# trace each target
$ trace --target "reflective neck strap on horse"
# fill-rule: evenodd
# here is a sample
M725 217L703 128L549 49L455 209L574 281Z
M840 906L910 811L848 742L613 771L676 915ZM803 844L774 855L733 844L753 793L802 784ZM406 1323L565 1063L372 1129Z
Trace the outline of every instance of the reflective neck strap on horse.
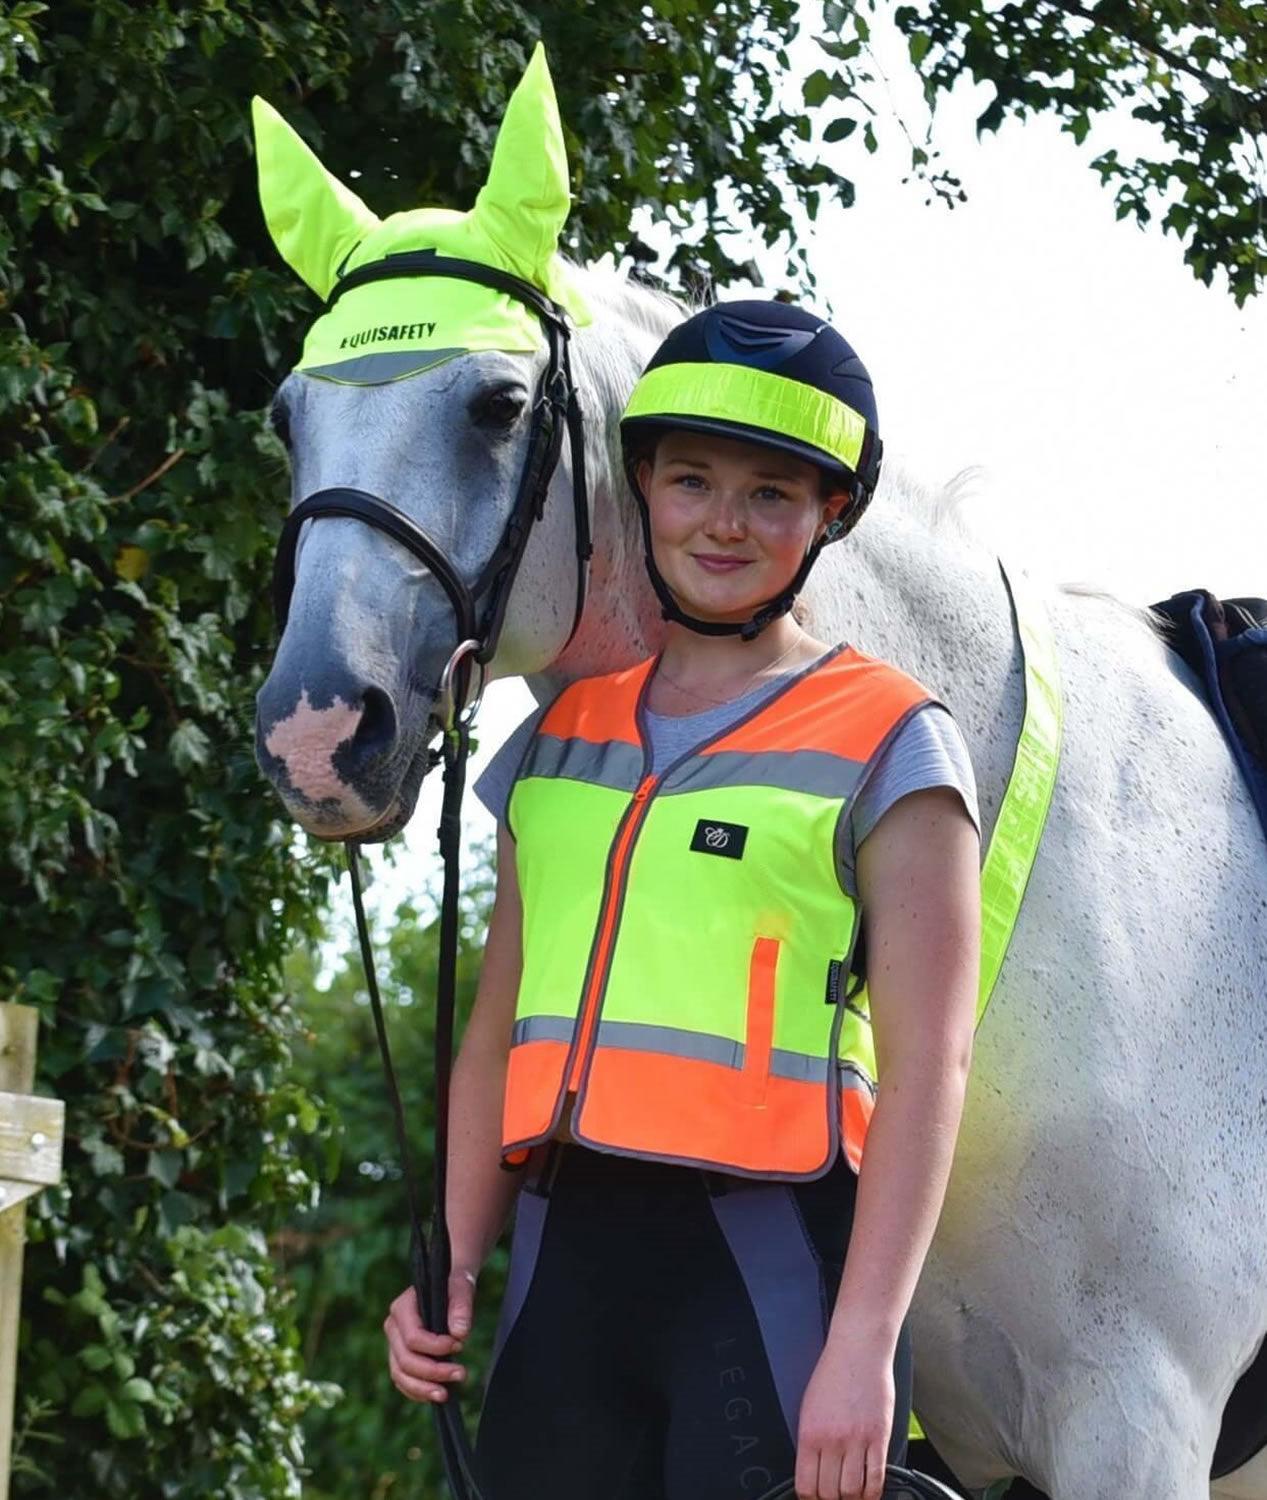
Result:
M1050 619L1041 599L1022 572L1010 572L1000 558L999 567L1008 595L1021 656L1024 709L1014 760L983 863L981 881L982 936L980 976L976 1020L980 1026L995 989L1013 935L1036 859L1057 783L1063 735L1063 699L1059 661Z

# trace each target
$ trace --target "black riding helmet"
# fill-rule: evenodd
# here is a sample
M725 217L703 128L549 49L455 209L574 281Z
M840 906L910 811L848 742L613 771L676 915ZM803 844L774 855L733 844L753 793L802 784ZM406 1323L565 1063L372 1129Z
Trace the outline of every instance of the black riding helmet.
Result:
M870 376L852 346L823 319L806 310L784 302L753 300L716 304L690 318L666 337L633 391L620 424L626 470L641 510L647 568L666 617L705 635L739 634L750 640L791 607L823 545L847 535L867 507L878 481L882 449ZM817 466L834 486L849 493L851 502L808 553L785 592L761 606L747 622L736 624L702 621L683 612L653 561L648 505L636 478L636 465L663 431L690 430L745 440L786 451Z

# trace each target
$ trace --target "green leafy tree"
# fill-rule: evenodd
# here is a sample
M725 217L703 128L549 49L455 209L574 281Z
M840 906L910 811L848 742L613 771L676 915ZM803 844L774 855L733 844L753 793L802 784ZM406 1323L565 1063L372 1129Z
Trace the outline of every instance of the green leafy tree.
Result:
M318 1161L335 1136L334 1098L353 1139L360 1127L338 1078L295 1065L307 1033L281 975L288 950L320 940L333 856L294 837L253 764L251 708L271 654L270 556L286 504L286 471L261 410L297 350L314 304L267 243L256 202L246 106L252 91L268 96L381 213L422 202L468 206L483 175L502 106L538 36L548 45L568 126L577 204L570 232L576 254L624 249L636 207L678 228L672 269L732 274L725 233L749 214L772 244L785 237L797 199L812 208L832 179L808 158L808 124L777 104L781 49L796 31L794 2L447 0L151 0L0 0L0 663L0 994L41 1010L40 1086L68 1103L65 1186L41 1195L29 1217L15 1495L252 1500L300 1493L305 1420L337 1394L307 1374L292 1284L279 1273L268 1241L318 1203ZM346 1313L304 1261L293 1280L332 1329ZM373 1303L381 1304L392 1225L382 1224ZM425 1026L408 1045L418 1075L428 1075ZM332 1439L313 1429L324 1475L338 1464ZM336 1367L327 1332L312 1351L319 1371ZM344 1405L328 1429L355 1442Z
M1155 217L1184 244L1184 260L1207 286L1221 270L1238 305L1261 289L1267 270L1267 174L1263 157L1267 128L1267 6L1260 0L1117 0L1038 0L1001 4L986 0L923 0L894 7L931 110L962 76L993 85L994 97L977 120L978 132L997 130L1005 119L1052 113L1079 143L1099 118L1124 108L1150 128L1156 146L1137 153L1109 147L1090 164L1115 193L1118 215L1146 223ZM866 144L874 151L877 77L869 49L871 16L891 8L885 0L825 0L822 45L830 61L805 82L806 103L841 102L824 131L826 140L844 139L861 124ZM910 140L912 171L951 203L963 197L960 181L944 168L927 138Z

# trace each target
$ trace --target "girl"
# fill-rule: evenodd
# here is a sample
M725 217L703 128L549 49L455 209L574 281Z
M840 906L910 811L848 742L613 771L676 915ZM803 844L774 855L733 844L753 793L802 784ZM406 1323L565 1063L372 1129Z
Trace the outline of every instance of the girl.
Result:
M870 377L847 341L811 312L778 302L738 302L701 311L667 337L634 392L621 425L627 469L641 510L647 565L669 627L663 652L633 669L572 684L510 737L475 789L499 820L497 888L480 987L453 1076L451 1338L423 1329L411 1290L395 1300L385 1323L393 1382L411 1400L444 1401L470 1324L477 1273L518 1196L512 1269L476 1447L487 1500L746 1499L792 1477L801 1500L877 1500L905 1447L912 1372L904 1319L941 1206L965 1089L977 989L979 836L973 779L963 741L945 708L896 668L809 635L791 608L819 551L856 525L877 483L881 450Z

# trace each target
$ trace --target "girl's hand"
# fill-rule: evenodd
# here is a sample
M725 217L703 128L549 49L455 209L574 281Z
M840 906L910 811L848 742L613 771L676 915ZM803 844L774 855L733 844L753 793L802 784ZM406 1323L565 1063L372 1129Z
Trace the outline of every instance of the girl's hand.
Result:
M845 1338L829 1340L806 1388L800 1412L794 1489L799 1500L881 1500L895 1401L891 1352Z
M452 1334L442 1335L428 1331L420 1320L414 1288L407 1288L393 1301L383 1325L388 1345L389 1367L393 1383L409 1399L420 1402L445 1402L448 1398L446 1386L465 1379L465 1367L443 1357L461 1352L463 1338L472 1326L475 1285L475 1273L454 1269L449 1277L449 1321Z

